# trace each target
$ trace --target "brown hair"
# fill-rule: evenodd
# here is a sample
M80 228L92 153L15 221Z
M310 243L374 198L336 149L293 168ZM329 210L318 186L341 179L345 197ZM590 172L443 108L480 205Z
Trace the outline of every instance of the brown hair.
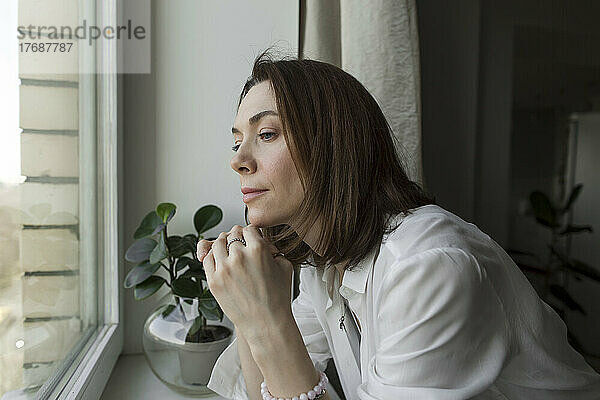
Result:
M241 91L237 109L250 89L260 82L269 81L274 91L278 111L283 127L283 133L305 193L304 198L294 219L290 224L262 228L263 235L275 245L295 267L304 264L320 267L344 263L344 269L351 268L381 243L383 237L398 227L386 229L390 218L401 212L410 213L410 209L435 202L418 184L408 178L395 145L393 132L377 102L357 79L334 65L309 59L285 58L275 61L268 48L256 57L251 74ZM322 223L319 239L321 257L302 240L317 218ZM311 255L316 265L307 261Z

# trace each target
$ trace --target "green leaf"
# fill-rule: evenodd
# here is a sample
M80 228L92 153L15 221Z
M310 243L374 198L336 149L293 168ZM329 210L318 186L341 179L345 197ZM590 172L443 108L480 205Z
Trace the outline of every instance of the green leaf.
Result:
M512 256L512 255L531 256L537 258L537 257L534 253L520 250L508 248L505 249L505 250L508 254Z
M199 316L195 318L188 332L187 331L187 336L190 336L195 335L202 326L202 318L203 317Z
M160 238L158 242L158 244L151 253L150 256L150 262L154 264L154 263L158 263L167 257L168 255L166 244L164 238L164 233L161 233Z
M152 233L152 235L154 235L162 231L166 226L166 224L164 223L160 223L154 230Z
M143 300L147 298L159 290L162 285L167 282L163 277L153 275L147 279L143 282L135 286L134 291L134 298L137 300Z
M140 225L134 234L134 239L139 239L156 233L155 230L160 225L162 221L158 215L155 211L152 211L146 215L143 219Z
M172 203L160 203L157 207L156 212L163 222L167 223L173 216L175 212L176 208L176 206Z
M513 261L521 270L525 272L526 271L541 275L547 275L551 274L550 271L549 271L538 265L534 265L521 262L520 262L513 260Z
M177 273L178 272L187 266L192 260L191 258L185 256L181 256L177 261L175 265L175 269Z
M203 266L202 262L196 260L192 260L189 264L190 270L191 270L199 272L199 271L203 271Z
M574 233L578 233L586 231L589 232L593 232L592 226L588 225L573 225L569 224L558 233L561 235L566 235Z
M171 255L176 258L180 257L186 253L178 254L178 247L181 245L182 237L177 235L172 235L167 238L167 246Z
M188 252L195 254L196 252L198 239L196 235L190 234L185 234L182 239L185 243L186 248L187 246Z
M207 279L203 266L202 262L198 261L194 259L187 261L189 269L182 274L181 277L195 277L198 281L202 280L206 281Z
M565 267L575 272L585 276L588 278L600 283L600 272L591 266L581 261L575 259L571 259L571 264L565 264Z
M194 277L198 280L202 280L206 281L207 279L204 271L197 271L189 269L188 270L184 272L181 276L182 277L187 277L189 278Z
M222 321L223 316L223 312L217 302L207 288L199 298L199 310L207 320L217 320Z
M573 259L569 257L559 249L553 246L549 246L553 254L562 262L564 267L570 270L585 276L595 281L600 282L600 272L596 269L589 265L579 260Z
M179 277L173 281L172 285L174 294L183 297L192 298L199 297L202 293L198 283L193 281L188 277Z
M174 208L169 214L167 217L167 219L166 223L168 223L173 217L175 215L176 209Z
M170 253L173 257L177 258L181 257L190 252L190 248L188 240L181 237L181 236L174 235L168 237L167 241L168 247Z
M194 224L196 231L200 234L215 226L221 222L223 215L222 210L218 207L214 205L207 205L197 210L194 216Z
M579 303L576 302L568 291L564 287L557 285L550 285L550 292L557 298L562 302L571 310L576 311L580 311L582 314L587 315L586 313Z
M125 279L124 286L126 288L130 288L141 283L154 274L160 267L160 263L153 264L147 261L145 261L135 266L130 270Z
M530 203L535 215L537 221L542 224L546 226L551 228L555 228L559 226L556 220L556 211L552 205L549 198L543 193L539 191L535 191L530 194Z
M157 245L156 241L150 238L143 238L138 240L137 240L130 246L126 252L125 257L126 260L131 262L138 263L149 259L151 253Z
M567 201L561 210L562 215L563 214L569 210L579 195L582 189L583 185L584 184L576 184L578 185L574 186Z
M196 245L198 241L198 237L196 235L192 234L187 234L183 236L183 238L189 241L189 242L195 250Z

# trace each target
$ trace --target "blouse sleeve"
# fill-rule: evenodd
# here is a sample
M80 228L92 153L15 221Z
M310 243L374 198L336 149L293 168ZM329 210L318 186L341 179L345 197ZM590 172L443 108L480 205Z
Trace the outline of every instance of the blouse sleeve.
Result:
M317 317L308 288L311 285L308 283L315 279L314 275L314 271L309 271L308 268L301 268L299 275L299 294L292 303L292 312L310 357L315 367L319 372L323 372L326 368L329 360L332 356L326 335Z
M508 358L510 345L506 317L501 303L485 272L473 256L457 248L435 248L393 263L375 293L374 310L376 318L375 353L369 361L365 377L357 390L358 397L363 400L419 399L442 400L468 399L484 391L496 380Z
M227 348L221 354L214 365L207 387L224 398L238 400L247 400L249 399L239 357L237 342L237 335Z
M293 315L303 339L310 357L317 370L322 372L326 369L328 360L332 357L326 336L315 314L310 295L307 289L309 281L314 278L306 268L300 268L299 294L293 301L291 306ZM223 397L236 400L249 400L239 357L236 336L230 345L221 353L214 366L207 387Z

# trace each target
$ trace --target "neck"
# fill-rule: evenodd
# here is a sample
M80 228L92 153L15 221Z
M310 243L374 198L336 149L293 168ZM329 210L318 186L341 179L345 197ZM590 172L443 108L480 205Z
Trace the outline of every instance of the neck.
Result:
M339 277L339 280L340 286L343 280L343 276L345 271L341 266L337 266L336 264L336 269L338 273Z
M303 240L315 253L322 257L323 250L319 248L318 243L318 236L320 232L320 225L318 220L317 220L306 235ZM340 285L343 279L344 269L342 264L338 264L334 266L338 273Z
M317 254L322 257L323 255L323 250L319 248L318 243L319 245L319 240L318 236L320 232L320 224L318 219L309 230L303 239L304 242Z

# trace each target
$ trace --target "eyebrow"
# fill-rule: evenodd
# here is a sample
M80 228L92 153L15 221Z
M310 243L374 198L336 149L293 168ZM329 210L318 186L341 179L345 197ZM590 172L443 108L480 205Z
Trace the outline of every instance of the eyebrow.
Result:
M272 110L265 110L260 112L249 118L249 124L251 125L255 125L259 120L265 116L269 115L278 116L278 113ZM232 127L232 134L238 133L242 134L242 132L237 129L238 128Z

